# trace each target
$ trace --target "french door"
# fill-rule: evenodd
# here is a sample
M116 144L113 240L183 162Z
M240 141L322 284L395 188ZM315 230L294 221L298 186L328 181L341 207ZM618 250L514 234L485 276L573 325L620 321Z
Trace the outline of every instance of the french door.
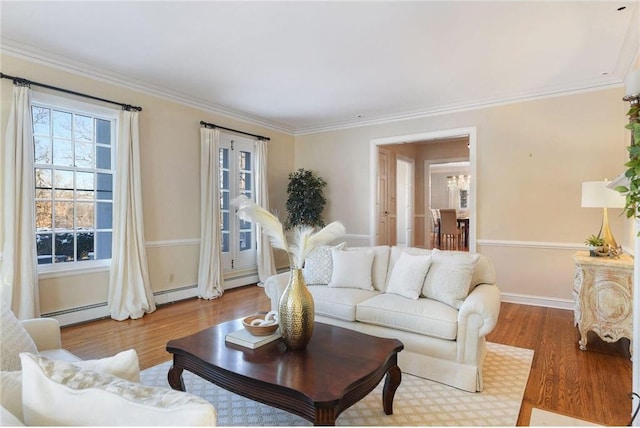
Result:
M231 201L239 195L244 195L255 201L255 188L254 141L233 135L221 134L219 152L220 180L221 234L222 266L226 276L233 276L251 270L255 270L257 266L257 260L255 227L253 223L241 220L237 217L235 207L231 207Z

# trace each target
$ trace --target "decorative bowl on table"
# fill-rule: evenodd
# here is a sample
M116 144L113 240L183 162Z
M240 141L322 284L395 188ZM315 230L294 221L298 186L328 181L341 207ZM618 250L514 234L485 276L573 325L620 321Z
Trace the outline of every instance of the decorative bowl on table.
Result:
M277 330L279 326L277 313L274 311L269 312L261 312L247 317L242 320L242 323L245 329L253 336L265 336L273 334Z

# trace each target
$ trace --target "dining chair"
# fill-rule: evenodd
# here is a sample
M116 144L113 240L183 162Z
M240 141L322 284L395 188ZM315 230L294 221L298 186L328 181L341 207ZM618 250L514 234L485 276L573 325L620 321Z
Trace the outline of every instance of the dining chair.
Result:
M439 246L440 228L440 215L438 209L429 208L431 213L431 248L436 248Z
M457 214L455 209L440 209L440 231L441 249L458 250L460 249L461 230L457 225Z

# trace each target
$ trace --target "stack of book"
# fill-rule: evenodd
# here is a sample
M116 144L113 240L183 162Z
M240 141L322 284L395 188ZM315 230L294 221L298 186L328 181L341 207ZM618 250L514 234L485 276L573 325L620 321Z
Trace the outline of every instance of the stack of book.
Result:
M250 334L245 328L227 334L225 338L226 342L232 343L238 345L252 349L255 349L261 346L265 345L278 339L282 336L279 330L276 330L273 334L266 336L254 336Z

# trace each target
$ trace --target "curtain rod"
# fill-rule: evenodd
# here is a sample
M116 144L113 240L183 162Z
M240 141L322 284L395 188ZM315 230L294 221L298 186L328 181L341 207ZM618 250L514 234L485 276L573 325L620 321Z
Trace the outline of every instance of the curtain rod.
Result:
M13 80L14 84L29 86L33 85L65 93L83 97L95 100L117 105L121 106L123 110L133 111L142 111L141 107L134 106L97 97L61 88L28 80L23 78L7 75L3 73L0 73L0 78L9 79Z
M201 120L200 125L204 126L208 128L216 128L234 132L254 137L262 140L269 141L270 141L270 138L237 130L216 125L212 123L208 123Z

